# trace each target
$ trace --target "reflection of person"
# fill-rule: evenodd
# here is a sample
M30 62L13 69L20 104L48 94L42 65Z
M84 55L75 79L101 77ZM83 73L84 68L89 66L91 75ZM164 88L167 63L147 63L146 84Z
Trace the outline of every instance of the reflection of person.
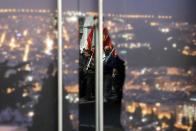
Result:
M119 100L119 102L122 98L122 89L124 84L125 78L125 64L124 60L122 60L117 54L115 57L116 66L114 70L114 75L112 80L112 84L115 90L117 96L117 100Z
M92 58L89 65L88 69L86 71L86 81L87 85L86 92L86 99L88 100L92 100L92 97L94 93L93 92L95 88L95 60L93 56Z
M55 88L57 83L57 74L56 72L54 76L54 65L52 64L50 64L48 70L48 78L45 79L43 85L43 89L40 95L38 104L35 107L35 115L33 119L33 125L34 126L30 127L29 131L36 131L40 130L45 131L55 131L58 129L57 125L58 127L57 110L57 88Z
M88 17L85 21L84 26L83 26L86 33L85 34L88 32L88 37L83 39L80 44L83 50L80 58L80 81L79 79L80 85L80 98L82 98L81 101L92 100L93 98L95 87L95 51L94 49L96 41L96 33L97 21L97 17L93 17L93 19ZM86 35L82 36L85 37L85 36Z
M86 71L86 67L88 60L88 59L90 56L89 51L84 49L82 52L81 54L80 52L79 63L79 83L80 87L79 85L80 90L79 94L80 98L81 98L85 97L86 85L86 73L85 69Z
M80 75L79 73L80 81L79 79L80 85L80 98L84 98L80 100L84 101L89 100L92 100L94 94L95 82L95 65L94 52L94 48L90 49L92 50L84 49L84 50L80 57Z
M105 46L104 49L105 54L104 67L104 95L105 99L108 99L112 94L112 77L115 70L116 62L115 58L112 54L111 56L112 51L109 46Z
M112 87L114 87L116 95L117 95L117 99L120 101L122 97L122 88L124 83L125 77L125 63L118 55L114 47L113 46L111 39L109 35L109 32L107 28L104 28L103 31L103 44L105 56L104 63L104 98L105 96L107 100L112 94Z
M112 85L115 89L118 97L120 100L122 96L122 87L124 83L124 74L125 69L123 60L121 60L117 54L115 56L115 49L113 46L111 39L109 35L109 32L107 28L103 28L103 47L105 55L104 62L104 86L103 84L104 95L105 99L109 99L112 95ZM90 29L87 39L86 43L82 46L84 50L80 52L84 52L80 55L80 81L79 79L80 85L80 98L85 98L85 100L91 100L95 89L95 53L94 48L96 44L96 33L97 17L93 17L93 24ZM115 64L117 60L118 64ZM118 66L117 68L115 67Z

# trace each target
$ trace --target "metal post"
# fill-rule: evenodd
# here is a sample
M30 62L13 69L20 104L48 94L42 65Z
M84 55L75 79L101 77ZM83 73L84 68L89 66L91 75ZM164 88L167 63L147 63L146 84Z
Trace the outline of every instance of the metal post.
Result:
M62 0L58 0L57 2L57 6L58 10L57 9L58 15L58 131L63 131L63 72L62 74L63 70L63 50L62 33Z
M103 122L104 124L103 115L104 115L103 112L103 0L99 0L98 3L98 13L99 17L98 36L98 43L96 45L96 131L103 131L104 127Z

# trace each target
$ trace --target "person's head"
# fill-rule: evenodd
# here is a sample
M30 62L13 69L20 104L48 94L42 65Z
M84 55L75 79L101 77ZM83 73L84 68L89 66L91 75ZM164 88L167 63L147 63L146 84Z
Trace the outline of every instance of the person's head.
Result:
M105 54L108 55L109 55L111 51L110 46L105 46L104 49Z
M91 49L91 52L95 52L95 48L94 45Z
M91 55L91 51L89 49L85 49L84 52L84 56L89 57Z

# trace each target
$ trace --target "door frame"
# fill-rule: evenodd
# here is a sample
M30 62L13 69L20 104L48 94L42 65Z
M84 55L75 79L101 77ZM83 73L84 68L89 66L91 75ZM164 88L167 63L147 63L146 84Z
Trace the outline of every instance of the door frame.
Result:
M95 54L96 60L96 104L96 131L104 131L104 115L103 110L104 106L103 99L103 0L98 0L98 23L98 41L95 43L99 43L96 46L96 56ZM63 46L62 35L63 31L62 12L62 0L57 0L57 9L58 15L57 13L58 19L58 31L57 35L58 43L58 131L63 131L63 87Z

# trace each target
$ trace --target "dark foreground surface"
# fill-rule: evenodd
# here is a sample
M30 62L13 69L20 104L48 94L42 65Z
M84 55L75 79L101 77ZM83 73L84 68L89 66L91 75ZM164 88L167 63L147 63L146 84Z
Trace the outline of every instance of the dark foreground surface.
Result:
M110 101L106 103L104 103L104 131L123 131L122 126L121 128L120 120L121 104L120 102ZM94 131L95 129L95 110L95 103L93 102L87 102L79 105L79 110L80 110L79 114L80 124L80 131Z

